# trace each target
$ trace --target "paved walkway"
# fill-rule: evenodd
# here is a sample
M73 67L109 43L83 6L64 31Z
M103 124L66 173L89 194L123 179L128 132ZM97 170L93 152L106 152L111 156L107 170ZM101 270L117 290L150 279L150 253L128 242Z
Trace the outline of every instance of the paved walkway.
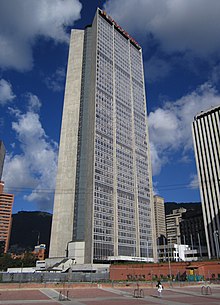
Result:
M100 285L100 287L92 288L87 287L81 288L68 288L68 286L59 289L51 288L16 288L0 289L0 304L7 305L35 305L39 304L52 305L56 305L61 304L68 305L162 305L183 305L187 304L192 305L220 305L220 285L211 285L212 295L201 295L201 286L190 286L178 288L165 288L161 297L157 296L156 288L142 288L142 298L136 298L133 296L135 287L121 287L117 288L111 287L105 287Z

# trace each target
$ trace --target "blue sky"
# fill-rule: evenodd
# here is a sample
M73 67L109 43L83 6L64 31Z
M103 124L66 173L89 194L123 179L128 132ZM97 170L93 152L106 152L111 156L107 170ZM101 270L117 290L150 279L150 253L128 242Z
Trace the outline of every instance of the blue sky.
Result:
M16 194L13 212L24 210L39 210L52 211L55 182L66 69L68 53L69 35L71 28L83 28L92 22L97 6L105 9L110 16L141 44L143 51L149 128L154 187L154 192L164 197L166 201L175 201L179 202L200 201L191 130L191 123L195 114L220 104L220 42L219 36L220 22L220 0L122 0L101 1L59 0L1 0L0 5L0 136L6 147L7 153L4 169L5 190Z

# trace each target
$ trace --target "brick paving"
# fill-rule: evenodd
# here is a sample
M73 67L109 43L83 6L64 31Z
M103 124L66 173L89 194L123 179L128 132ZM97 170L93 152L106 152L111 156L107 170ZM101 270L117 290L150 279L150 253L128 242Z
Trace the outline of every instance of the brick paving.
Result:
M82 288L78 289L72 288L68 288L68 287L64 289L57 289L57 291L63 293L61 294L66 294L67 290L69 292L68 295L71 298L78 298L76 299L85 298L91 298L104 297L108 298L109 297L114 297L115 295L116 294L110 291L105 291L101 289L95 288L90 289Z
M124 299L126 300L102 300L96 301L98 300L92 301L84 301L83 304L88 305L155 305L155 303L151 303L147 302L144 300L139 300L131 299L133 300L128 300Z
M13 302L9 301L5 301L3 304L0 300L0 304L11 305L44 305L42 304L51 305L59 305L59 303L55 302L47 302L49 301L45 302L41 301L37 302L39 301L33 301L35 302L32 301L28 302L30 301L26 302L28 301L22 301L22 304L20 301L20 303L16 301Z
M48 300L49 298L39 290L25 290L21 289L23 290L12 290L0 291L0 301L7 300Z
M103 286L92 288L85 286L81 288L73 288L67 285L64 289L57 289L56 285L55 287L41 288L37 287L36 289L21 288L13 289L15 288L0 289L0 305L35 305L42 304L49 305L60 305L58 304L67 305L144 305L187 305L185 304L194 305L220 305L220 286L211 286L212 291L212 295L201 295L201 289L202 285L192 287L170 288L166 287L161 298L157 297L157 293L156 288L148 287L150 288L142 287L144 294L144 298L134 298L133 293L136 286L130 287L119 287ZM67 290L69 300L65 301L64 299L67 295ZM59 295L61 291L63 295Z

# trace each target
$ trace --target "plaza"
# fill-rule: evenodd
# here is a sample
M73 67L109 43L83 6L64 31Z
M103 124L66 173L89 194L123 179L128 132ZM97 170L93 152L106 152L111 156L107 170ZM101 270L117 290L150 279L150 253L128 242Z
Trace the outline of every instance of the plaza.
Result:
M2 284L0 287L0 304L10 305L14 304L18 305L25 304L29 305L44 304L51 305L60 304L83 305L155 305L159 304L172 305L179 305L188 304L192 305L203 304L217 305L220 301L220 285L216 284L209 284L210 289L208 291L209 294L201 294L207 292L201 287L206 287L205 283L198 283L190 285L185 285L178 283L173 284L171 288L169 283L163 284L164 289L161 297L157 297L156 283L142 284L133 283L95 284L91 283L83 284L62 283L52 284L24 284L15 283L13 284ZM134 297L134 289L141 289L142 291L141 297Z

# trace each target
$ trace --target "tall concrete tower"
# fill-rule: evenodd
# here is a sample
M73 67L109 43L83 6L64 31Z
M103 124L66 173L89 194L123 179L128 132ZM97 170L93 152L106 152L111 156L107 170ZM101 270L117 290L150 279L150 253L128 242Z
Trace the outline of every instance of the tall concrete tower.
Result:
M202 204L203 215L206 237L208 254L209 258L213 257L220 258L220 105L195 116L192 126L194 142L194 147L198 174L200 186L200 192Z
M141 48L135 40L127 33L109 16L98 8L93 23L84 30L72 30L70 44L61 133L57 180L55 195L50 248L50 257L74 257L77 262L84 263L98 262L117 258L127 260L135 258L151 261L156 257L155 244L154 220L151 167L150 162L145 93L142 54Z

